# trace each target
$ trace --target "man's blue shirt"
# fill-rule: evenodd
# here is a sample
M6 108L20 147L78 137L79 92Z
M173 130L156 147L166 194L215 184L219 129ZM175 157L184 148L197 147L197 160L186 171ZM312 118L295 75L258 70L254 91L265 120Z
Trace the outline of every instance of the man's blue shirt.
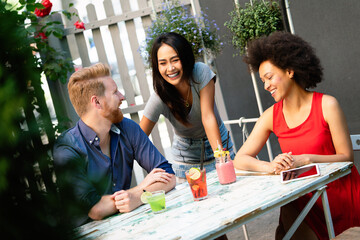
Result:
M81 120L72 128L63 133L57 140L54 147L54 157L55 167L60 168L67 165L75 166L76 170L69 175L67 181L71 181L74 188L76 196L86 207L89 210L100 200L102 195L111 194L119 190L125 190L130 188L134 160L136 160L142 168L149 172L154 168L161 168L169 173L174 174L170 163L165 159L151 142L148 137L142 130L137 123L129 119L125 118L119 123L113 124L110 131L110 139L111 145L110 150L111 158L102 153L99 145L100 140L96 133Z

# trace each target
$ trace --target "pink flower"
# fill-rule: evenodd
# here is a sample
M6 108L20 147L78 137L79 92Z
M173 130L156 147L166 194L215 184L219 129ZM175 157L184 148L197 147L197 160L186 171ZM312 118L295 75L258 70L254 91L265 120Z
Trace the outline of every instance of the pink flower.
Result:
M74 24L77 30L78 29L84 29L85 31L84 23L79 20Z
M41 4L45 7L44 9L40 9L36 8L34 13L35 13L36 16L41 17L45 17L45 16L49 15L50 12L52 7L52 2L51 4L50 0L42 0Z
M34 37L36 38L40 38L40 36L42 40L44 40L48 39L44 32L40 32Z

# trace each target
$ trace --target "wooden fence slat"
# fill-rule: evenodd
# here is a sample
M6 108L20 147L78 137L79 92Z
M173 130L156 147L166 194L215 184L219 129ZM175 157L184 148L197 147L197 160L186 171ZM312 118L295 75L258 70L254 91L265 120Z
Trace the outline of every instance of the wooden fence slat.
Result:
M149 15L148 15L141 17L141 18L144 30L146 31L151 24L152 23L151 16ZM147 0L138 0L138 4L140 9L144 9L148 7L147 4Z
M67 40L68 46L72 60L74 60L81 57L80 56L79 51L76 44L76 41L74 33L75 33L75 29L72 33L73 34L66 34L66 38ZM76 18L73 18L70 20L66 18L63 20L65 21L65 25L70 26L71 26L71 29L73 29L75 28L73 24L76 22L75 19ZM71 13L75 13L78 14L78 10L73 7L69 9L70 14ZM66 29L65 29L64 32L68 30ZM69 30L70 28L70 27L68 28Z
M137 11L131 12L127 14L116 15L99 20L93 23L85 23L85 27L87 30L95 28L98 28L102 26L106 26L120 22L130 20L134 18L139 17L150 15L152 13L152 9L153 8L149 7L148 8L139 10ZM78 30L74 28L69 28L65 29L64 34L65 35L73 34L79 31L84 31L82 30Z
M136 30L134 21L133 19L125 22L125 24L127 31L131 48L133 54L134 62L136 73L137 78L139 82L140 89L142 97L143 97L144 101L148 100L150 96L150 93L147 82L145 69L143 61L138 51L139 50L139 46L138 39L136 34ZM123 12L124 13L131 12L130 5L127 1L120 1Z
M103 40L101 34L100 28L94 28L96 29L92 29L92 31L94 42L99 59L99 62L108 64L109 66L108 60L106 56L106 52L104 46ZM98 20L96 12L95 7L93 4L89 4L86 8L90 23L91 22L95 22Z
M160 134L158 126L158 123L156 123L151 133L152 141L154 145L164 157L165 155L165 154L164 150L162 146L161 137L160 139Z
M84 36L83 32L82 32L75 34L75 37L79 52L80 57L82 62L82 67L87 67L91 65L91 64L87 48L85 36Z
M66 35L66 38L68 46L72 60L74 60L78 58L80 58L80 56L76 43L75 35L73 34L69 34L71 35Z
M120 37L120 33L119 28L117 24L113 24L115 25L109 25L109 29L113 42L118 65L119 71L121 78L122 83L124 88L126 100L127 101L129 106L135 104L135 93L130 79L128 67L124 56L123 48L122 43ZM104 0L103 4L104 4L105 11L108 18L109 17L114 16L114 13L112 4L111 0Z
M132 18L131 20L127 20L125 23L126 30L129 38L130 47L132 51L133 59L136 71L139 80L139 72L141 77L141 71L145 74L145 69L141 70L141 66L140 67L136 57L137 49L136 47L134 50L134 46L138 46L137 41L136 31L134 21ZM126 14L131 13L130 3L128 1L124 0L120 2L123 14L128 15ZM139 124L140 120L138 113L133 113L132 115L131 113L131 118ZM139 84L142 91L144 87ZM143 93L149 97L149 92L147 93Z
M151 134L154 145L158 148L160 152L164 155L164 149L163 149L159 131L158 124L156 124L153 129ZM146 31L151 24L152 23L151 16L149 15L145 16L144 15L141 19L144 30ZM148 7L148 1L146 0L138 0L139 9L144 9ZM146 103L148 99L144 99L144 100ZM168 127L167 130L169 133L169 129ZM172 131L172 127L170 130L171 131Z
M86 41L83 31L75 28L73 24L77 21L73 18L70 23L71 28L75 29L74 33L74 37L68 37L68 40L70 40L69 45L69 49L76 54L74 56L72 59L74 60L79 57L81 57L80 58L82 62L82 67L86 67L91 65L87 48ZM71 7L73 8L70 8L69 12L74 13L77 15L79 14L76 8ZM77 56L76 52L77 53L79 54ZM75 38L75 41L71 41L74 40Z

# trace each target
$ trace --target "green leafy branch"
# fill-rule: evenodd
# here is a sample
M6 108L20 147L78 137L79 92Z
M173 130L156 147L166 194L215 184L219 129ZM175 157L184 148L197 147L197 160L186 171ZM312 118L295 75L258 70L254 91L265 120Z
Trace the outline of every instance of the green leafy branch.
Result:
M241 5L235 7L233 11L229 13L230 18L231 19L224 24L231 32L233 34L232 39L232 43L235 48L239 49L240 55L245 54L246 50L246 46L248 42L252 40L260 37L264 35L268 35L275 31L279 31L284 29L283 24L282 16L280 7L277 1L252 0L252 4L247 2L243 8Z

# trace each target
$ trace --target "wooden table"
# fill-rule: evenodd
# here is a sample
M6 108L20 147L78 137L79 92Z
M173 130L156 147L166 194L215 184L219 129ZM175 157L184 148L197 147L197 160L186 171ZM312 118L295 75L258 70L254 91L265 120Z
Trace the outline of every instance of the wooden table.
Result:
M208 199L194 203L190 189L187 182L177 185L175 189L166 194L166 202L167 210L159 214L152 213L148 204L142 206L129 213L117 214L106 219L89 223L75 229L79 239L173 239L212 239L244 224L264 214L288 203L312 191L316 191L317 199L320 195L323 200L325 216L327 220L330 239L334 237L334 232L325 189L325 185L351 172L352 162L330 163L319 164L321 176L288 183L280 184L280 175L248 176L238 176L235 183L227 185L220 185L215 171L207 173ZM300 215L294 225L299 225L312 205L310 200L308 205ZM289 239L298 226L293 226L284 239Z

